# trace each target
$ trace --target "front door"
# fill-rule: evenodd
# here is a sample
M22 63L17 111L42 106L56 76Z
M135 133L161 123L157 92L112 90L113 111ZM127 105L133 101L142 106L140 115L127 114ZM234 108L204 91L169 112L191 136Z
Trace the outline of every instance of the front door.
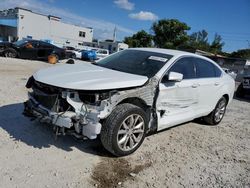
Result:
M164 129L184 122L192 120L196 115L198 107L199 94L198 90L198 86L195 74L195 68L191 57L184 57L175 62L171 68L169 69L159 85L159 94L157 99L156 106L158 121L158 130ZM165 79L170 72L177 72L183 74L183 80L179 81L169 81Z

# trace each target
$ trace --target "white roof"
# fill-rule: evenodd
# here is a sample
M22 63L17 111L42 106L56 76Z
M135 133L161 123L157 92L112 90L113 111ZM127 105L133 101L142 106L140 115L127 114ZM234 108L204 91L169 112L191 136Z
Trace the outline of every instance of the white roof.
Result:
M217 64L214 61L204 56L193 53L182 51L170 49L156 48L128 48L134 50L146 51L160 53L171 55L176 57L176 58L180 56L187 55L201 58L214 63Z
M197 56L193 53L191 53L183 51L169 49L157 48L131 48L129 49L144 51L148 51L152 52L161 53L167 54L175 56L184 55L192 55Z

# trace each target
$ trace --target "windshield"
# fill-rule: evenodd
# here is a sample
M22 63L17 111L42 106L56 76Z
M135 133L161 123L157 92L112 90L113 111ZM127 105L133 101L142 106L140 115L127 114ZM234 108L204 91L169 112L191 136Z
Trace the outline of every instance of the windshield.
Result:
M124 50L107 57L97 62L96 65L111 69L116 70L123 72L139 75L146 76L149 78L153 77L166 63L172 57L171 55L154 52L147 51L133 50Z
M14 44L17 46L20 46L27 42L27 40L20 40L13 43Z

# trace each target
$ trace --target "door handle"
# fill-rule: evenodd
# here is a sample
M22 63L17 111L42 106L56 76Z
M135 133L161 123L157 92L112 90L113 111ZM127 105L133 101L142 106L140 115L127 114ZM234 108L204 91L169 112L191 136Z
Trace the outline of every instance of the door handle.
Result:
M198 84L194 84L193 83L192 88L196 88L200 85Z
M217 82L215 82L214 85L217 86L220 84Z

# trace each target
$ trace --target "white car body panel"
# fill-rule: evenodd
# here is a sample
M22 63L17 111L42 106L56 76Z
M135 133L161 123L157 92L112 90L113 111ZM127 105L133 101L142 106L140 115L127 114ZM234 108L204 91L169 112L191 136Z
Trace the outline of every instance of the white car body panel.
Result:
M156 108L158 112L158 130L161 130L186 121L192 120L194 116L196 116L197 111L199 107L198 104L198 89L192 87L194 80L182 80L184 81L173 83L160 83L159 88L159 94L156 105ZM159 114L159 113L162 109L165 113L163 115Z
M226 68L222 68L224 71L225 72L229 75L230 75L235 81L237 77L237 73L234 73L236 72L229 70L231 69Z
M109 51L105 49L99 49L97 50L96 51L97 59L100 60L98 59L102 59L109 56Z
M151 101L156 100L155 106L156 110L158 124L157 125L157 130L161 130L169 127L189 121L199 117L205 116L212 112L220 98L225 95L228 96L229 102L230 103L233 97L235 84L234 80L221 69L216 63L209 59L202 56L186 52L171 50L152 48L136 48L127 50L134 50L147 51L168 54L173 56L158 72L153 78L149 79L145 76L141 76L117 71L90 64L91 63L79 63L72 65L63 65L38 71L33 76L35 80L50 85L68 89L79 90L112 90L124 88L123 90L116 95L110 97L110 101L116 101L114 102L105 101L105 105L102 106L104 110L100 112L99 118L106 118L112 111L118 103L118 101L131 97L140 97ZM161 83L162 78L174 62L175 63L180 57L188 57L186 56L200 58L210 62L219 68L222 73L221 77L215 78L185 79L177 82ZM155 97L156 94L155 89L159 85L159 91L158 96ZM125 88L139 87L131 91L125 89ZM148 82L152 84L143 88L142 86ZM152 105L152 102L144 103ZM139 92L141 88L143 92Z
M71 65L59 65L51 68L43 69L37 72L33 75L36 80L46 84L63 88L79 90L101 90L116 89L140 86L147 82L148 78L144 76L142 76L121 72L105 68L87 63L82 62Z

